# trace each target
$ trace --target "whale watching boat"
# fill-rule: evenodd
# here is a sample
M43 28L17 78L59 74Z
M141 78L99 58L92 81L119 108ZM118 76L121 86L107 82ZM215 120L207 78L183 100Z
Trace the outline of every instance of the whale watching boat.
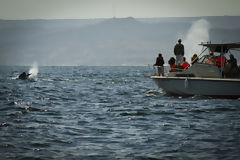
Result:
M196 62L194 63L186 69L179 70L178 68L176 72L169 72L167 76L159 76L153 75L151 77L158 86L164 90L167 94L174 95L187 96L198 95L218 97L228 97L233 98L240 97L240 70L237 64L236 60L232 54L233 51L235 55L236 51L240 52L240 43L229 43L213 44L208 42L206 43L201 43L203 49L200 55L196 58ZM231 60L226 61L225 55L230 54L235 60L235 65L229 61ZM208 54L202 54L206 52L204 51L208 51Z

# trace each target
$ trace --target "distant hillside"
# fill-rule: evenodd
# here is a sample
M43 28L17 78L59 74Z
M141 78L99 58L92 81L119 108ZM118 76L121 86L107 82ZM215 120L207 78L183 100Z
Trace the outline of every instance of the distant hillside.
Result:
M215 42L227 42L240 41L240 17L208 17L186 18L163 18L141 19L135 19L131 17L127 18L97 19L77 20L4 20L0 20L0 64L13 65L31 65L33 61L37 61L41 65L145 65L154 63L156 55L162 51L166 62L169 57L173 56L173 47L179 37L184 40L189 32L189 30L194 22L200 19L206 19L210 25L209 32L210 41Z

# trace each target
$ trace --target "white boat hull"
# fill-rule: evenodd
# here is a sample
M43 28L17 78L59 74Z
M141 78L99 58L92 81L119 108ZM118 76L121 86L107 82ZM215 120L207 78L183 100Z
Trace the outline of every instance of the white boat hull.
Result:
M238 79L232 79L212 78L208 78L188 77L168 77L152 76L151 78L153 79L156 84L166 92L169 94L186 96L195 95L215 96L228 97L240 97L240 80Z

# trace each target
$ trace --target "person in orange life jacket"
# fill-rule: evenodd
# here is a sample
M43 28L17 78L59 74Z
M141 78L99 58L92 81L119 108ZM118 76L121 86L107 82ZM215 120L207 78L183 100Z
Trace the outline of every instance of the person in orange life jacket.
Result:
M189 63L187 62L185 57L183 57L183 61L182 66L183 69L187 70L189 66Z
M158 76L162 75L163 77L164 75L164 69L163 64L164 66L164 60L161 53L159 53L158 57L156 59L156 63L153 65L158 67Z
M215 64L216 58L214 55L213 51L212 53L209 54L208 58L205 62L205 63L210 64Z
M168 62L168 63L170 66L170 72L175 72L176 71L175 58L173 57L171 57Z
M220 69L221 66L225 66L226 62L226 57L224 55L220 55L216 57L216 61L215 63Z

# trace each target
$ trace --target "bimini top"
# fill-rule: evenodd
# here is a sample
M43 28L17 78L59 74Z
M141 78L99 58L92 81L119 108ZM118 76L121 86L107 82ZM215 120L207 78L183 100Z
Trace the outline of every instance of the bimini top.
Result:
M240 48L240 42L236 42L238 43L224 43L218 44L208 43L204 43L198 44L204 46L210 49L211 53L212 52L227 53L229 51L227 50L233 49Z

